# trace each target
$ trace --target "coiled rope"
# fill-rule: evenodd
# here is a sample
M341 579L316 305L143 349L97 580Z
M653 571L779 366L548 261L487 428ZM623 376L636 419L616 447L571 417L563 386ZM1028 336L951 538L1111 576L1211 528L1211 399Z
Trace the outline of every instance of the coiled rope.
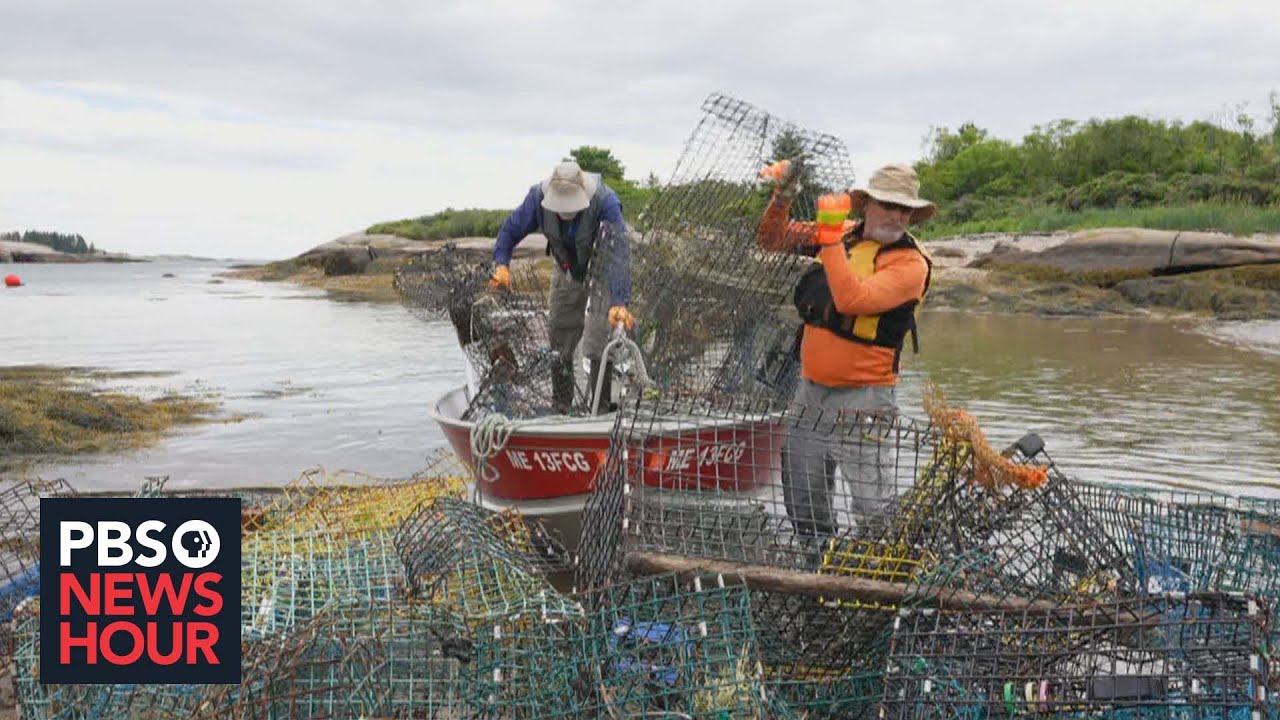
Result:
M475 424L470 431L470 448L475 471L478 478L489 484L496 483L500 476L498 469L489 463L490 459L502 451L511 437L521 424L508 418L500 413L492 413Z

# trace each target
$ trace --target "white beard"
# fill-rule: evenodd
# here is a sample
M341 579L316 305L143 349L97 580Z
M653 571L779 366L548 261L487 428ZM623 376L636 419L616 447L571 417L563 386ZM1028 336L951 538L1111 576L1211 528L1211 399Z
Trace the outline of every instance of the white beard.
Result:
M906 230L902 226L894 224L882 225L870 231L864 231L864 238L869 239L882 244L888 244L897 241Z

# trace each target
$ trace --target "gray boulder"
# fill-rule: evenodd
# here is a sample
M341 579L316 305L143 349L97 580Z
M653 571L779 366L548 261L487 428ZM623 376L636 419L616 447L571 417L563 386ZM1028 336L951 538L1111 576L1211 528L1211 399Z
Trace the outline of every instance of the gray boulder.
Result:
M448 243L454 243L459 249L484 251L491 254L495 238L477 237L422 241L403 238L396 235L352 233L319 245L299 255L296 259L305 264L321 267L327 275L345 275L362 273L374 260L403 259L438 250ZM531 235L516 247L515 258L539 258L545 252L545 238L540 235Z
M1259 236L1243 238L1217 233L1168 231L1130 228L1118 229L1109 228L1075 233L1064 242L1040 251L999 248L976 259L970 266L988 268L1017 265L1050 268L1068 272L1143 271L1155 274L1201 270L1251 264L1280 262L1280 236Z

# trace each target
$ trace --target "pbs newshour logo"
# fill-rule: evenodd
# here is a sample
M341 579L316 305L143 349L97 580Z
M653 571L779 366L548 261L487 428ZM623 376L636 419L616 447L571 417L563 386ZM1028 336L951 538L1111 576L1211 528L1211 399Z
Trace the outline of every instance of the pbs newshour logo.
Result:
M41 500L41 682L46 683L240 683L240 501L232 498L127 498L113 499L52 498Z

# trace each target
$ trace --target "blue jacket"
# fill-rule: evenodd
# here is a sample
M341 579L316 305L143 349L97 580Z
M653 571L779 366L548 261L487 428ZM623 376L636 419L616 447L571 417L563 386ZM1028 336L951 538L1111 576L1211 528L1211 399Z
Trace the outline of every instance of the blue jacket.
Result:
M606 272L609 284L611 305L626 305L629 300L631 289L629 239L620 201L615 192L606 186L607 193L600 210L602 220L613 226L615 240L610 252L609 264ZM541 207L543 193L540 182L531 187L523 202L509 215L500 228L494 248L494 260L496 265L509 265L515 247L530 234L543 231L541 225L544 214ZM567 221L561 219L561 236L570 245L576 234L579 215ZM595 238L599 241L600 231L597 227Z

